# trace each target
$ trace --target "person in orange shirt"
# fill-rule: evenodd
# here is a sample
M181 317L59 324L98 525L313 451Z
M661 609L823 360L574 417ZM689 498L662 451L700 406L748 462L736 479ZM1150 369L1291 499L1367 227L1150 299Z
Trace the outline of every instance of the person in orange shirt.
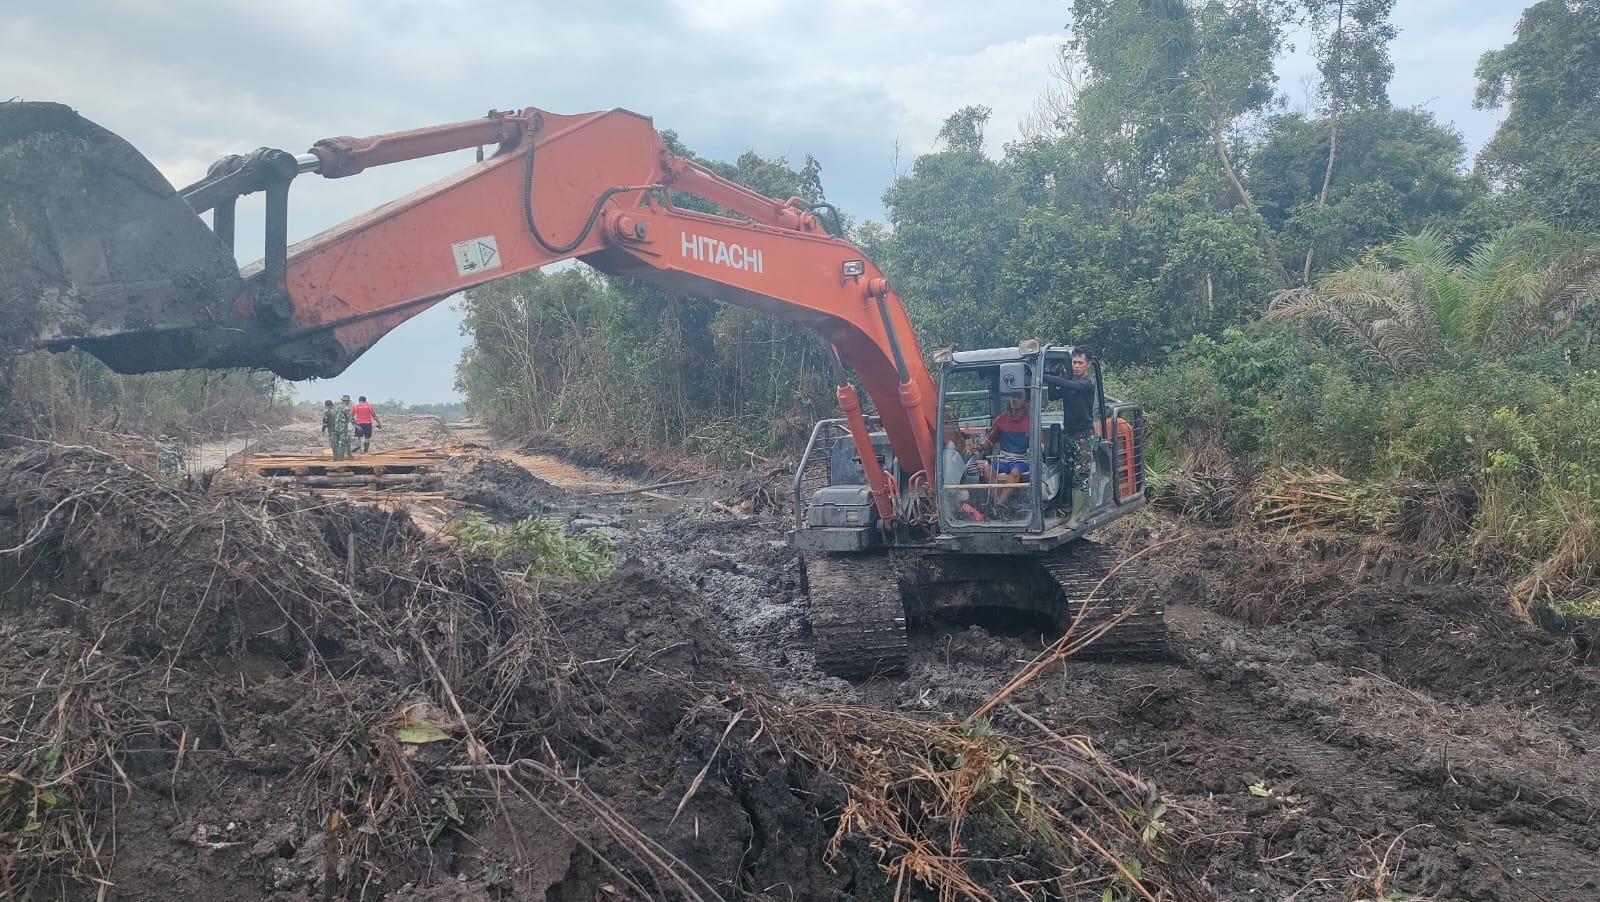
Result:
M381 424L373 406L367 400L366 396L359 396L358 402L351 408L352 417L355 424L355 435L360 444L360 453L369 453L373 428L381 428Z

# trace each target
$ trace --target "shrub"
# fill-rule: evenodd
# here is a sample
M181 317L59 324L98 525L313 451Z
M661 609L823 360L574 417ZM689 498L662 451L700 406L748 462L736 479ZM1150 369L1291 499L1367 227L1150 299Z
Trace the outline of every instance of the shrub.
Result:
M548 518L527 518L507 526L495 524L481 512L471 512L451 521L446 530L468 551L487 555L498 561L505 557L531 558L523 573L524 580L535 585L544 577L552 576L580 582L596 582L608 576L615 567L616 561L611 538L603 533L589 532L570 537L560 523Z

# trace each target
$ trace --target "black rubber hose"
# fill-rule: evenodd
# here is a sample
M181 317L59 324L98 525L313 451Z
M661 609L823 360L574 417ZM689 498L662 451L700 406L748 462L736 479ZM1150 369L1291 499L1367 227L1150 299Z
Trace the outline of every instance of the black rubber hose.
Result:
M826 218L818 217L831 237L844 237L844 231L839 213L833 205L825 202L819 202L810 205L809 210L814 214L821 210L825 210L830 215ZM827 219L833 220L830 228Z
M535 153L538 135L543 125L542 115L536 113L526 138L527 144L525 156L523 211L528 229L537 242L549 253L557 255L566 255L581 245L590 234L605 204L613 196L631 189L625 188L611 188L602 193L596 201L579 234L569 244L558 246L551 244L540 232L536 224L532 209L532 193Z

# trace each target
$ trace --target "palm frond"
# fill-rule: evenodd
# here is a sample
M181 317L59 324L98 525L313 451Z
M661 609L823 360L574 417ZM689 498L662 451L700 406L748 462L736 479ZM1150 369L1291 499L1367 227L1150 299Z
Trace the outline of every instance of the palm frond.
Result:
M1390 291L1372 292L1364 289L1372 287L1368 279L1341 280L1336 278L1313 288L1294 288L1279 292L1270 303L1266 319L1271 320L1297 319L1322 322L1354 341L1367 353L1397 373L1418 369L1433 369L1438 358L1432 353L1435 343L1414 318L1407 318L1402 305L1396 305ZM1384 287L1391 290L1396 286L1389 284ZM1357 281L1369 283L1358 287Z
M1454 336L1458 332L1461 314L1465 307L1466 292L1451 238L1438 229L1428 228L1415 235L1403 236L1394 245L1401 270L1411 287L1410 295L1419 311L1425 311L1445 336Z
M1474 333L1484 353L1492 356L1517 352L1536 342L1547 340L1567 328L1581 310L1596 302L1596 274L1600 269L1600 243L1590 236L1547 229L1538 244L1530 244L1514 257L1501 259L1502 265L1492 280L1484 284L1475 305Z
M1318 277L1315 287L1279 291L1269 306L1267 319L1297 319L1323 323L1352 339L1395 372L1437 369L1449 354L1501 356L1553 338L1576 322L1579 312L1600 302L1600 237L1564 230L1535 220L1506 229L1457 260L1450 237L1431 228L1370 251L1361 261Z
M1522 282L1524 288L1521 305L1510 309L1499 324L1499 330L1491 336L1497 351L1507 353L1518 351L1537 341L1548 341L1569 327L1581 311L1600 300L1600 245L1574 249L1559 259L1529 274Z

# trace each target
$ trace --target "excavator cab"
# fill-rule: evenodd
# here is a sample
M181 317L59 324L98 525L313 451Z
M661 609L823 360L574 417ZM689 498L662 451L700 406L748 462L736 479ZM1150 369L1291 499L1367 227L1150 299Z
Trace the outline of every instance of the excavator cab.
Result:
M1137 596L1140 584L1130 567L1115 590L1101 585L1114 566L1115 552L1085 536L1144 507L1144 420L1141 408L1106 395L1097 365L1085 504L1076 523L1072 517L1077 456L1064 429L1064 401L1050 392L1044 373L1068 370L1074 348L1029 342L1017 347L933 353L938 367L939 450L932 473L911 472L891 454L884 432L872 432L872 447L889 480L898 487L896 520L891 524L879 517L845 419L819 422L795 476L795 542L802 550L819 668L853 679L896 670L906 661L907 630L920 622L963 621L986 609L1019 612L1055 629L1092 629L1097 624L1116 623L1096 644L1097 654L1159 658L1168 649L1161 607ZM1002 439L994 425L1009 414L1005 432L1025 423L1026 432Z
M1049 392L1042 373L1067 370L1073 349L1065 346L1035 346L940 353L940 404L944 425L936 477L941 546L960 551L1009 551L1021 546L1049 549L1143 507L1143 409L1106 396L1098 369L1094 370L1096 423L1087 468L1087 511L1079 523L1071 523L1077 468L1070 437L1063 432L1063 400ZM1028 419L1027 441L995 435L996 425L1020 394Z
M940 408L943 413L943 435L935 480L941 528L943 532L1006 533L1038 527L1043 516L1047 488L1059 491L1060 479L1050 479L1060 467L1041 442L1040 395L1027 364L1002 351L966 352L959 364L952 358L941 372ZM1027 431L999 430L1022 423Z

